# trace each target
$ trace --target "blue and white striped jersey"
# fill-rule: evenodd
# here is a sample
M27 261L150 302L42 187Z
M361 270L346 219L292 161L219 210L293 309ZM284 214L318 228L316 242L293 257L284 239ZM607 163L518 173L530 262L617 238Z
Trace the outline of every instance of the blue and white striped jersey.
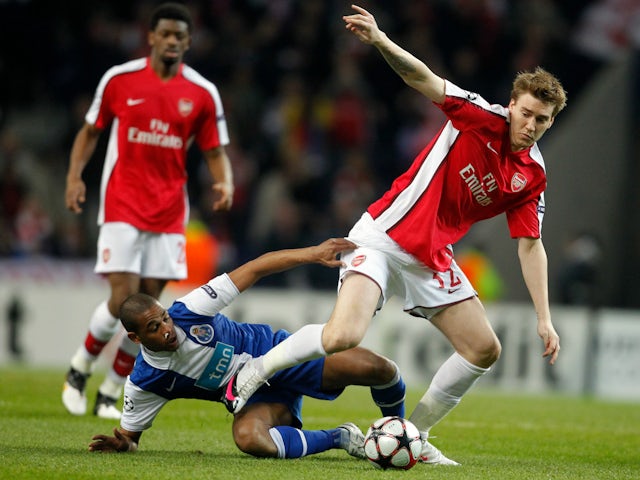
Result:
M128 431L142 431L149 428L158 413L167 401L178 398L190 398L220 401L223 387L233 375L249 358L262 355L289 335L286 331L274 332L269 325L240 323L232 321L218 312L233 301L240 293L227 274L223 274L175 301L167 311L175 323L179 344L177 351L153 352L142 346L133 370L125 385L124 405L121 426Z

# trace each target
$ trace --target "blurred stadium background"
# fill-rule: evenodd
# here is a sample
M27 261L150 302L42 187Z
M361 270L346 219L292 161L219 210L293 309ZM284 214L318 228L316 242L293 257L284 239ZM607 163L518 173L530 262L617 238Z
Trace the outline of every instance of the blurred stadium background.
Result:
M569 93L569 104L541 143L549 179L544 234L550 265L550 293L563 344L563 360L553 372L543 366L516 254L503 217L478 225L456 249L485 300L505 344L504 356L489 382L507 388L556 389L640 399L640 187L640 2L636 0L397 0L359 3L374 12L383 30L442 75L496 103L506 104L514 73L541 65L558 75ZM444 120L440 113L399 80L376 52L345 33L341 16L349 12L350 0L213 0L187 2L195 17L194 43L185 60L219 86L232 140L229 150L237 184L233 211L220 216L211 213L206 169L195 149L188 165L192 218L189 228L191 278L167 291L167 301L194 284L268 250L307 245L331 236L343 236L369 203L385 190ZM64 210L63 198L68 152L101 75L112 65L147 54L146 35L149 12L159 1L48 2L44 0L0 0L0 14L4 21L0 66L0 311L0 364L15 361L63 366L84 333L90 311L107 293L106 285L92 273L95 250L97 200L106 134L84 175L90 193L84 213L78 217ZM294 330L306 321L324 322L334 294L336 271L307 267L266 279L232 313L247 321L268 321ZM388 306L368 337L368 343L396 357L409 379L421 380L413 372L437 363L447 347L435 333L406 316L406 329L385 316L399 310Z

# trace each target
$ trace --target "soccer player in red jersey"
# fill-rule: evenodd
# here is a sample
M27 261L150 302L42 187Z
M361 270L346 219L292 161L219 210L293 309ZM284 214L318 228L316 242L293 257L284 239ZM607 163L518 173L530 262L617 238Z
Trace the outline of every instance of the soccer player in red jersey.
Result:
M492 105L476 94L462 89L432 72L425 64L390 40L378 27L374 17L364 9L353 5L354 14L343 17L347 29L363 42L375 46L393 70L409 85L425 96L446 114L448 121L416 158L407 171L396 179L386 193L371 205L346 237L359 247L341 257L347 267L341 269L337 302L327 325L307 325L263 356L247 363L228 385L225 394L227 409L238 413L249 396L278 370L309 359L349 349L360 343L375 313L394 294L404 299L404 311L431 321L449 340L455 351L437 371L428 389L409 418L420 429L423 440L422 462L426 463L456 465L427 440L431 428L458 404L465 393L498 359L502 348L474 288L454 260L452 247L476 222L506 213L511 236L518 239L518 253L523 275L537 315L537 331L544 344L544 356L555 362L560 349L559 337L551 321L548 297L547 258L541 238L541 223L544 212L545 166L537 142L552 125L557 114L566 106L566 93L558 80L542 68L517 74L508 106Z
M86 197L86 187L81 174L93 154L102 131L111 125L110 136L103 168L98 221L100 228L95 271L108 277L111 292L109 299L101 303L93 313L85 340L72 358L62 393L63 404L71 414L83 415L87 408L85 386L95 361L107 343L121 328L117 316L121 303L131 294L141 291L158 299L168 280L184 279L187 275L185 255L185 227L189 213L186 189L186 169L187 151L193 140L203 153L213 180L213 210L222 211L231 209L234 188L230 162L225 150L229 138L221 100L217 87L183 62L183 56L190 46L193 22L189 11L182 4L166 3L157 7L152 14L148 36L150 55L111 68L102 77L82 128L77 134L71 150L65 194L66 207L73 212L80 213ZM125 381L133 366L139 347L124 335L112 367L99 389L93 414L106 418L120 418L120 412L115 406Z

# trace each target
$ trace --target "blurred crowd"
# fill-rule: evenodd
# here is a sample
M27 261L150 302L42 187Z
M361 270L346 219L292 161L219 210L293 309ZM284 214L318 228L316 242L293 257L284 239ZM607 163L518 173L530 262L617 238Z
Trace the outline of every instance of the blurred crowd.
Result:
M374 48L362 44L345 30L341 16L350 13L350 2L331 0L213 0L187 2L195 18L194 42L185 60L219 87L232 139L228 151L233 164L236 186L233 211L227 214L212 214L208 171L195 148L188 162L192 221L204 226L217 243L219 271L268 250L306 245L331 236L343 236L365 209L413 159L428 138L442 125L444 115L400 81ZM146 41L149 13L158 2L146 1L59 2L3 0L0 4L4 24L0 77L2 96L0 127L0 258L40 255L69 258L94 258L97 229L95 222L106 134L84 174L89 194L83 215L75 216L64 209L65 177L69 151L101 75L111 66L149 53ZM465 88L479 92L490 102L506 104L514 73L541 65L558 75L569 93L569 102L575 101L593 73L633 45L640 45L640 9L638 0L396 0L359 3L374 13L380 26L396 41L442 75ZM335 272L310 268L302 279L296 270L288 276L274 276L272 282L335 286Z

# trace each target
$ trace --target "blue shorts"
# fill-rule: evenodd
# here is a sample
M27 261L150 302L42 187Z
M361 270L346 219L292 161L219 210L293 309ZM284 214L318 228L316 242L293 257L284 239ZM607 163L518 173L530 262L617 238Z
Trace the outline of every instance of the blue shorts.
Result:
M269 385L261 386L246 404L265 403L280 403L286 405L294 417L297 429L302 426L301 412L302 408L303 395L324 400L334 400L343 392L344 388L328 391L321 390L323 369L326 358L322 357L284 370L278 371L269 381ZM291 334L281 329L276 334L276 339L275 343L279 343Z

